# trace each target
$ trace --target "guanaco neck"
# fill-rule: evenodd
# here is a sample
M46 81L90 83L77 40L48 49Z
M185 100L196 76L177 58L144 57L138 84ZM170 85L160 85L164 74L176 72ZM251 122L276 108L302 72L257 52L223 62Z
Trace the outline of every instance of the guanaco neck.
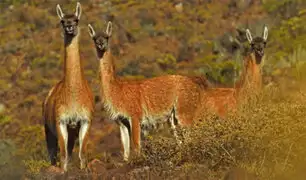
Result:
M83 79L83 72L81 63L80 59L79 44L79 32L76 36L66 35L64 35L64 43L65 47L64 58L64 82L67 87L72 90L75 90L81 87Z
M104 52L97 52L98 54L99 61L100 65L100 69L101 87L101 92L103 96L105 96L111 92L113 88L112 88L116 83L117 82L116 79L114 63L113 57L111 52L109 49ZM106 100L105 97L104 99ZM97 51L99 51L98 49Z
M244 58L244 64L242 73L240 81L237 84L236 88L238 92L239 93L243 91L247 93L256 92L258 92L260 89L262 85L262 79L260 64L257 64L256 61L255 54L253 53L251 53Z

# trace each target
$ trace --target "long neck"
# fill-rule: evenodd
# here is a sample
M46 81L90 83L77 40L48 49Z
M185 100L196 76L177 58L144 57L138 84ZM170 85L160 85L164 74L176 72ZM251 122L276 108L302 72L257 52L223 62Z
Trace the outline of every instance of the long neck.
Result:
M256 61L254 53L252 53L245 57L244 62L244 66L240 80L236 85L236 89L238 89L238 91L244 91L247 93L251 93L250 91L256 92L259 91L262 85L262 79L260 64L257 64Z
M80 59L79 46L79 32L78 35L73 37L67 36L65 34L65 42L64 71L64 76L65 74L64 80L66 85L72 88L74 88L78 87L82 84L83 76L83 72L81 63Z
M101 92L104 96L108 96L106 95L111 92L112 86L116 85L116 80L115 69L113 59L113 57L110 50L108 50L103 54L104 55L99 57L100 65L100 70L101 86Z

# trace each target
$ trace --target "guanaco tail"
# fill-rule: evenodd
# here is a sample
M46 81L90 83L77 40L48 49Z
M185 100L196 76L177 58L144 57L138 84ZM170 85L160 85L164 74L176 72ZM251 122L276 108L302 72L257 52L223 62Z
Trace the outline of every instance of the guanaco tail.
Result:
M64 14L61 9L60 5L57 5L56 10L59 17L64 34L64 45L65 49L64 56L64 76L49 92L43 103L43 114L47 147L50 159L52 165L56 165L57 158L58 144L59 142L61 164L61 168L66 172L68 162L71 157L76 138L79 137L79 148L80 168L82 169L86 167L86 147L94 109L93 94L84 75L81 62L79 48L79 39L80 33L79 22L81 15L81 6L78 1L76 8L75 14Z
M142 124L150 123L154 124L158 121L164 121L169 120L172 129L175 137L177 138L176 129L175 131L176 125L191 125L194 113L198 107L196 101L200 100L201 92L207 89L208 83L206 79L199 77L189 77L177 75L168 75L142 80L126 80L118 78L115 74L114 58L109 47L109 42L112 32L112 23L108 22L106 32L96 33L93 27L89 24L88 26L90 35L94 42L100 65L101 91L101 98L112 119L118 122L120 129L121 139L124 151L123 155L124 160L128 160L130 153L130 138L134 145L134 150L139 153L141 148L140 137Z

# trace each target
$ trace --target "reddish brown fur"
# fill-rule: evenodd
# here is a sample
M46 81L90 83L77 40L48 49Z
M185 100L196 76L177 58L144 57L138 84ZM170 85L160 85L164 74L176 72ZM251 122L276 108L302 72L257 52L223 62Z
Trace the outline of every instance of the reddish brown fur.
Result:
M197 107L197 102L200 98L200 92L208 88L208 83L206 79L198 77L188 77L177 75L171 75L163 76L142 80L124 80L120 79L115 76L115 69L113 65L113 57L110 51L108 49L100 61L101 79L101 93L104 104L108 107L113 119L119 116L123 116L131 120L132 132L132 141L136 151L140 151L140 124L144 117L155 118L163 118L163 116L170 114L174 108L176 116L179 120L180 124L186 125L191 123L194 115L194 114L190 112L195 112Z
M205 114L209 112L216 113L222 117L223 117L227 114L229 110L234 110L237 106L238 99L246 87L251 88L249 85L260 86L260 81L256 81L261 78L259 70L257 72L258 66L251 60L246 60L246 68L244 72L243 82L241 86L236 88L208 88L208 83L205 79L188 77L176 75L170 75L137 81L119 80L114 74L113 58L110 51L107 51L104 55L103 59L100 60L101 76L101 93L106 104L113 104L109 111L115 116L119 114L129 118L132 120L132 139L136 149L140 150L140 123L144 116L159 116L171 111L174 107L176 116L181 126L189 125L201 118ZM250 58L249 56L245 58Z
M65 151L63 139L59 130L60 116L62 114L68 109L75 104L79 104L83 108L87 109L90 115L89 122L91 122L92 114L94 110L93 95L87 81L84 77L78 49L71 49L71 47L65 47L64 72L64 76L62 80L53 87L50 91L48 95L45 99L43 109L43 114L45 122L53 132L57 134L60 147L61 157L65 156ZM85 138L84 143L83 151L86 152L86 144L87 138ZM78 40L75 44L78 48ZM75 45L72 44L70 46Z
M265 25L262 37L255 37L253 40L251 33L248 28L246 31L246 36L250 44L251 53L244 58L244 66L241 80L238 82L234 88L219 88L211 89L202 93L201 101L197 111L196 119L203 117L202 114L208 110L222 117L226 116L229 111L236 111L238 104L247 103L249 99L257 96L262 86L261 65L263 59L264 53L264 48L266 47L266 43L268 35L268 29Z
M237 105L243 103L248 102L249 99L257 96L262 86L261 65L263 59L264 53L264 48L266 47L266 43L268 35L268 30L267 26L264 26L262 37L256 37L253 39L250 31L246 28L246 36L250 44L251 53L244 58L244 65L242 77L240 81L236 85L236 87L232 88L222 89L218 88L208 91L202 93L202 98L200 106L196 114L200 114L205 110L212 108L212 112L217 114L222 117L226 115L228 111L236 111ZM195 117L199 118L202 117L198 115Z
M75 36L69 36L70 40L67 40L68 35L65 35L64 71L64 76L61 81L56 84L49 92L43 103L43 113L48 151L50 156L52 165L56 165L56 158L58 143L59 143L61 162L62 168L66 171L66 156L71 156L72 151L75 140L77 138L78 132L82 125L82 121L88 122L88 127L90 128L94 107L93 95L86 79L85 79L80 58L79 49L79 33ZM86 131L83 142L80 146L80 150L79 154L81 161L81 169L84 165L84 159L83 155L86 150L88 131ZM65 123L68 131L68 147L65 149L64 137L60 129L60 124ZM68 120L75 121L78 123L76 127L72 127ZM80 9L80 4L76 7ZM74 16L69 16L69 18L74 18Z
M149 79L135 81L131 80L123 80L116 77L113 62L113 57L108 47L108 41L111 34L111 24L109 21L106 34L100 35L96 35L90 24L89 27L89 32L95 43L98 55L100 59L101 83L101 93L104 104L107 107L112 119L117 120L128 119L132 130L131 137L135 147L136 151L140 151L140 124L146 119L162 119L171 115L170 121L172 124L172 128L174 128L173 119L176 118L179 124L184 126L192 124L196 120L201 118L203 113L212 112L217 114L223 116L227 113L229 109L235 109L238 99L241 95L243 90L250 81L252 85L256 81L256 76L260 75L259 71L257 72L252 58L249 64L249 57L246 58L247 64L244 78L242 81L242 86L238 88L207 88L209 84L206 79L202 78L173 75L161 76ZM126 131L122 129L122 121L120 126L121 134L125 134L122 138L123 146L126 141ZM129 152L125 152L125 156L128 156ZM130 146L128 144L125 149Z
M259 64L256 64L253 54L250 54L244 58L244 67L240 81L237 84L235 88L212 88L204 92L202 92L202 96L201 101L199 105L199 109L197 111L196 119L200 119L208 113L215 113L221 117L225 117L230 111L236 111L237 105L254 96L260 91L262 84L261 78L262 78Z
M262 79L260 65L256 64L256 61L253 55L251 54L247 56L246 56L244 60L244 65L241 77L241 80L236 83L236 87L235 87L238 91L239 94L243 94L258 93L260 90L262 86Z

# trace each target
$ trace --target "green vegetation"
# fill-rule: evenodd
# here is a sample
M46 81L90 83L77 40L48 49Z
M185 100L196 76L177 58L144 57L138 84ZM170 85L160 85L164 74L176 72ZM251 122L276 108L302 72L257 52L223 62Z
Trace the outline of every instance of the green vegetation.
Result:
M11 118L9 116L1 115L0 116L0 126L3 126L10 123L11 122Z
M45 168L51 165L50 164L50 163L45 160L24 160L23 162L27 170L28 171L26 172L32 176L38 175L40 173L41 169Z
M196 179L203 177L207 179L220 179L232 167L240 167L264 179L304 179L303 168L306 164L305 151L305 89L304 85L306 74L306 2L301 0L271 0L257 1L250 5L247 1L232 0L227 5L218 1L184 1L181 8L175 1L149 0L144 1L134 0L116 0L94 1L85 0L81 2L83 11L80 23L81 29L81 53L85 74L96 96L96 110L90 144L90 160L97 158L103 162L110 175L127 173L138 178L147 176L147 171L141 171L148 167L152 177L164 177L172 179L176 177ZM242 61L241 57L247 44L242 30L249 27L254 35L261 35L263 23L269 26L269 34L265 60L263 68L265 89L259 101L250 104L238 113L225 120L203 117L203 122L190 129L182 129L182 133L186 135L186 144L179 148L173 139L166 136L150 135L143 145L144 153L142 157L134 160L126 167L120 168L120 145L118 129L109 124L108 117L104 111L99 100L99 68L92 42L87 32L87 24L92 23L99 32L105 30L107 20L112 20L114 27L112 39L112 50L116 58L117 74L130 79L140 79L169 74L195 75L206 76L213 82L230 87L238 77ZM40 175L40 170L49 166L45 144L41 113L42 101L52 86L59 80L63 73L63 46L61 30L55 8L56 4L60 3L64 11L72 13L75 7L70 1L4 0L0 5L0 84L0 151L0 175L12 179L21 179L24 173L31 178ZM78 157L74 154L72 170L78 166Z

